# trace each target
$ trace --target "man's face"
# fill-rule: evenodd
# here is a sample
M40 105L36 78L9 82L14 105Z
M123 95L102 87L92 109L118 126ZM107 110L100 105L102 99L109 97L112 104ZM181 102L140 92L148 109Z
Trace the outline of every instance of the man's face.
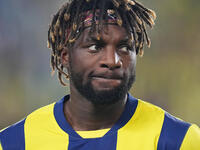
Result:
M69 50L69 64L68 71L70 75L70 87L75 89L83 96L94 104L99 105L111 104L115 103L119 100L122 100L126 95L131 86L135 79L136 53L134 48L133 43L128 37L126 30L122 27L115 25L108 25L105 29L101 31L100 35L101 39L97 39L97 34L95 33L89 35L89 28L84 30L81 35L74 44L73 48Z

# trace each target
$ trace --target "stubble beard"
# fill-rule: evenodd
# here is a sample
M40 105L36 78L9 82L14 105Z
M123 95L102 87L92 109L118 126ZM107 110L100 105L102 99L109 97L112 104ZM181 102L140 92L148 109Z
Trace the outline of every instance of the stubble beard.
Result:
M69 70L70 78L71 82L72 82L79 93L89 101L95 105L109 105L114 104L119 101L124 99L126 96L126 95L132 86L135 80L135 70L131 71L132 72L129 77L127 77L125 76L122 80L121 84L120 85L109 90L103 90L99 91L94 88L92 84L92 78L88 77L87 83L83 84L83 75L74 71L72 66L70 64L70 72Z

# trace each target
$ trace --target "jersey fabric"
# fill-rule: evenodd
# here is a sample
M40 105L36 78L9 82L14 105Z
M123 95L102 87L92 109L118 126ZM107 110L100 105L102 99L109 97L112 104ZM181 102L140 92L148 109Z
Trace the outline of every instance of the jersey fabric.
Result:
M56 103L54 103L36 110L21 121L7 128L0 132L0 150L200 150L200 130L196 125L192 125L174 117L160 108L158 107L138 99L136 99L129 95L126 104L125 109L120 118L112 128L92 131L75 131L68 123L65 118L63 111L63 105L65 101L69 100L69 94Z

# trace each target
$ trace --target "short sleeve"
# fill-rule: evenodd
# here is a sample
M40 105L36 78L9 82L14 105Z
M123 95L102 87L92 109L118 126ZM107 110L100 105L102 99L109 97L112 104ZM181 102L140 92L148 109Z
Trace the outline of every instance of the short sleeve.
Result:
M191 125L186 134L182 144L180 150L200 150L200 128L198 126L193 124L194 125Z

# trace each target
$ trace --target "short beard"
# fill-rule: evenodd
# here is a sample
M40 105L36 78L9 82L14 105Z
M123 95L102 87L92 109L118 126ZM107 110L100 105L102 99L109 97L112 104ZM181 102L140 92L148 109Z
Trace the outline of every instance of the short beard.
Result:
M132 71L132 72L128 79L128 77L124 77L122 80L121 84L117 87L113 88L112 90L98 91L94 89L91 83L92 78L88 78L87 83L83 85L83 76L79 73L74 72L71 66L70 67L70 72L69 70L70 78L71 82L72 82L79 93L89 101L95 105L99 106L100 105L109 105L114 104L121 100L123 100L130 89L135 80L135 71Z

